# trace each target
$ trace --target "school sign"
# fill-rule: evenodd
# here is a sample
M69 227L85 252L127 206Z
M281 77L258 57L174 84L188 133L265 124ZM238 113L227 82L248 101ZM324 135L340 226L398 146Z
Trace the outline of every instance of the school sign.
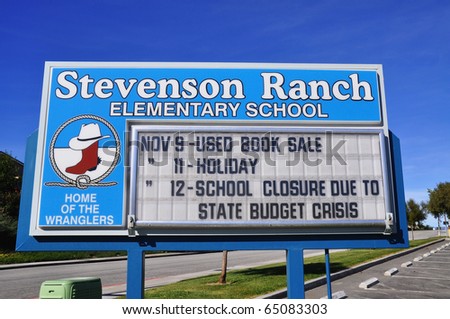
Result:
M398 231L390 136L387 125L381 65L236 64L222 63L90 63L47 62L45 69L44 84L31 205L29 232L31 236L92 236L187 235L240 235L381 234L388 235Z
M28 139L26 153L16 249L22 251L63 251L127 251L127 298L144 298L144 252L155 251L286 250L288 298L304 298L303 250L315 249L332 249L408 247L408 240L399 139L388 129L382 69L380 65L252 64L244 63L169 63L47 62L45 68L39 130Z

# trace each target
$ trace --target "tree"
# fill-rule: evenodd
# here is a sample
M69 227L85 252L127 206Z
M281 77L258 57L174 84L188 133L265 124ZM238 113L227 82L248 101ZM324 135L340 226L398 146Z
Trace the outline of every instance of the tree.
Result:
M0 152L0 239L1 237L0 248L7 249L14 249L17 228L20 200L20 193L22 181L22 176L23 164L4 152Z
M438 219L438 228L440 231L440 221L441 217L445 217L445 219L450 218L450 185L449 181L444 183L440 183L432 190L428 189L429 197L429 201L427 207L428 210L434 217Z
M422 223L426 218L426 212L424 208L425 204L423 203L419 204L414 201L413 199L409 199L407 203L406 204L406 210L408 219L408 223L413 229L416 225L420 225L423 226Z
M420 228L424 227L423 226L422 222L426 219L426 215L427 215L425 207L426 207L426 204L422 202L421 204L416 203L413 199L409 199L406 204L406 213L407 211L408 224L411 228L412 232L412 238L414 241L414 230L417 225Z
M228 250L224 250L222 256L222 261L221 274L219 278L219 284L226 284L227 270Z

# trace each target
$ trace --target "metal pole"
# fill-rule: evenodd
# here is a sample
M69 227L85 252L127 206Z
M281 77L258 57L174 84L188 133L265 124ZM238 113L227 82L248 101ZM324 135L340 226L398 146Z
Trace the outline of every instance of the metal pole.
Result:
M325 249L325 263L326 271L327 289L327 293L328 299L332 299L332 294L331 279L330 264L329 249Z
M127 299L144 299L144 287L145 267L145 263L144 252L140 249L128 249L127 268L127 290L126 295Z
M305 299L304 271L304 266L303 249L288 249L287 252L287 264L286 268L287 274L287 289L288 299Z

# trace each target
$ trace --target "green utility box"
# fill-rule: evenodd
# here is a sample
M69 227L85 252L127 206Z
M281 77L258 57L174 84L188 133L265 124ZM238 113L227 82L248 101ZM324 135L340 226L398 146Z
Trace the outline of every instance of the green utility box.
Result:
M100 278L90 277L85 277L81 278L72 278L46 281L41 284L39 298L42 299L102 299L102 287Z

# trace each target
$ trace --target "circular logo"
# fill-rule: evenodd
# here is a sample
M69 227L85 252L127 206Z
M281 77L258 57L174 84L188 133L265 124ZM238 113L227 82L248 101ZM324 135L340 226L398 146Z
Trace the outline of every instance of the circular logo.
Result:
M49 156L52 167L55 172L66 183L58 182L48 182L44 184L48 186L75 187L81 189L85 189L91 186L112 186L117 184L117 182L100 182L104 179L113 171L119 160L120 156L120 139L114 127L107 120L95 115L81 115L70 119L61 125L55 133L52 138L49 149Z

